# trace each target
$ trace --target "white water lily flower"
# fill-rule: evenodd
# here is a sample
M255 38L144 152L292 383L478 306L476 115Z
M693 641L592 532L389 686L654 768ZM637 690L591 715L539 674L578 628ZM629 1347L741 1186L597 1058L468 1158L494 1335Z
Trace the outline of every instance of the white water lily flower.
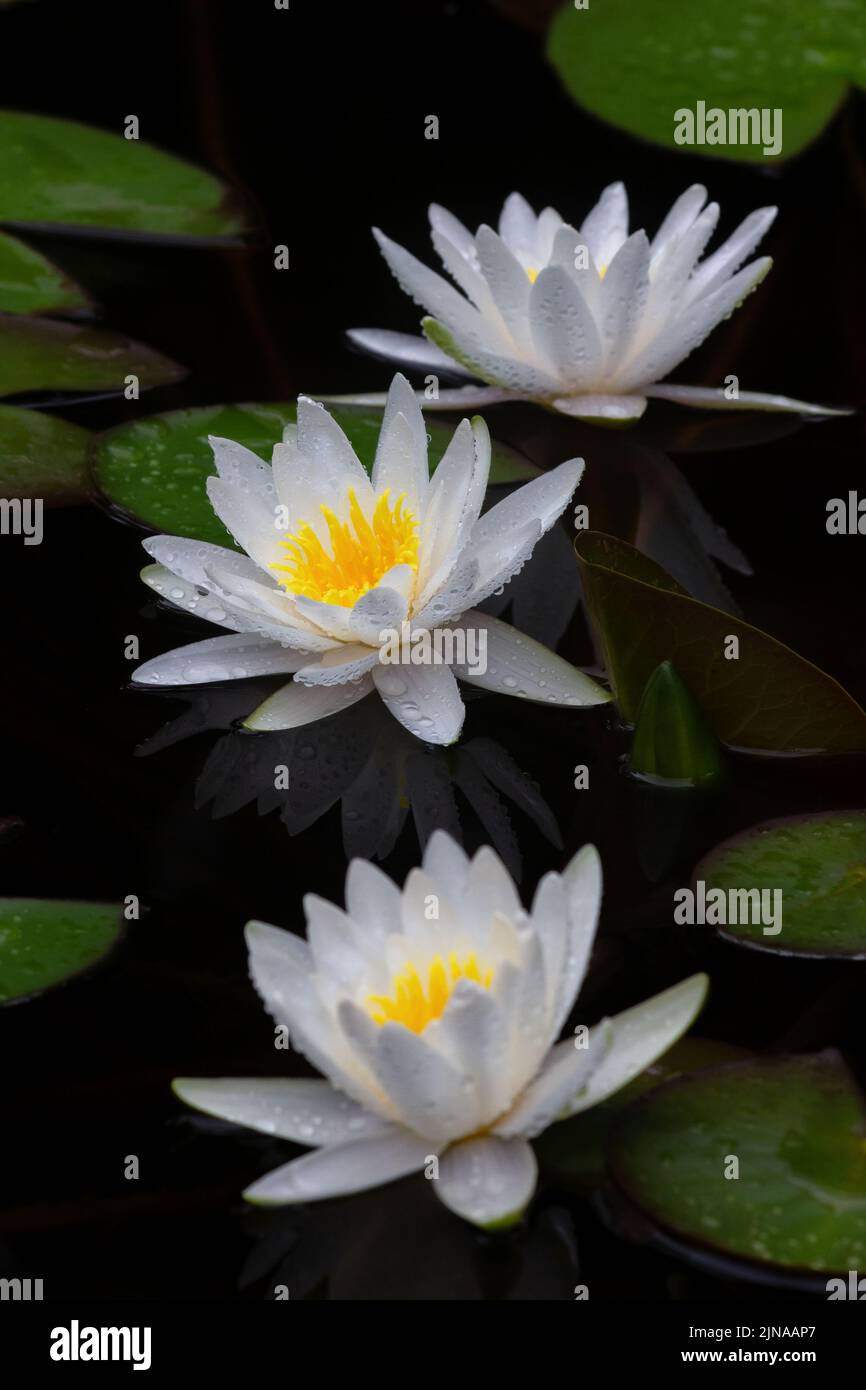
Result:
M700 259L718 221L719 204L706 202L707 189L693 184L674 204L652 240L642 229L629 234L627 193L622 182L607 187L578 232L550 207L537 216L521 194L511 193L504 205L497 232L483 224L474 236L452 214L435 204L429 207L433 246L461 292L375 228L373 232L388 264L403 289L431 315L421 321L426 339L377 329L355 329L349 335L360 347L410 366L477 377L488 386L439 391L438 407L483 406L523 398L578 418L624 422L640 418L651 396L700 407L777 410L826 415L847 413L775 395L663 384L664 380L761 281L773 263L767 256L743 266L773 221L777 208L753 211L715 253ZM370 403L374 396L336 398Z
M284 672L294 677L247 720L248 728L270 731L298 727L342 709L375 689L402 725L429 743L449 744L458 738L465 714L456 679L544 703L579 706L602 704L611 697L581 671L506 624L475 609L516 574L568 503L583 471L583 460L573 459L527 483L480 517L490 466L490 440L482 419L462 420L432 478L428 474L427 437L419 405L407 380L398 373L389 394L370 478L338 425L321 405L301 396L296 421L273 451L272 467L232 440L211 439L219 476L207 479L210 504L246 554L188 539L160 536L143 542L156 564L142 572L146 584L171 603L234 632L195 643L142 664L132 678L142 684L184 685ZM415 664L425 634L451 635L427 664ZM470 659L482 647L486 661Z
M583 981L592 948L601 900L601 865L594 846L578 851L563 873L549 872L541 881L528 914L498 856L486 846L471 860L444 831L437 831L401 891L380 869L361 859L349 864L345 912L312 894L304 899L309 941L259 922L246 927L252 979L272 1018L288 1029L293 1045L329 1079L178 1079L173 1088L184 1101L207 1113L314 1149L256 1181L243 1195L265 1205L304 1202L361 1191L425 1169L440 1200L456 1214L483 1227L508 1224L523 1213L536 1186L536 1163L530 1141L555 1121L579 1113L621 1089L665 1052L689 1027L706 997L707 976L695 975L632 1009L557 1042Z

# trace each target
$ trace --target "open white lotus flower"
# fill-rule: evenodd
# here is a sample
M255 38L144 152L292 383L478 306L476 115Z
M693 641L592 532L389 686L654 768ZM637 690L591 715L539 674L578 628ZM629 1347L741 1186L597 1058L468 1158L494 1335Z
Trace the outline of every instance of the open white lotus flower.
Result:
M462 293L375 228L373 232L388 264L403 289L431 315L421 321L425 338L376 329L355 329L348 336L366 350L433 373L445 371L475 378L488 385L442 390L431 405L443 408L486 405L524 398L577 418L625 422L641 417L651 396L699 407L777 410L826 415L846 413L777 395L663 384L667 375L740 305L772 267L770 257L759 258L740 269L772 223L776 208L753 211L713 255L700 259L720 217L718 203L706 203L707 189L693 184L673 205L653 239L640 229L629 235L627 194L622 182L608 186L578 231L550 207L537 215L518 192L506 198L497 232L483 224L474 236L449 212L435 204L429 207L433 246ZM338 398L370 403L378 398L368 395Z
M508 1224L519 1217L535 1192L537 1168L530 1140L554 1122L590 1108L622 1088L666 1051L691 1024L706 997L707 979L702 973L590 1029L583 1025L557 1043L584 978L593 943L601 899L601 868L597 851L586 845L562 873L545 874L527 914L498 855L485 846L471 860L444 831L437 831L402 889L365 859L349 864L345 912L313 894L304 899L309 941L259 922L246 927L252 977L270 1015L326 1079L178 1079L175 1093L199 1110L314 1149L256 1181L243 1195L264 1205L304 1202L370 1189L423 1169L439 1199L457 1215L484 1227Z
M203 640L146 662L133 673L136 683L184 685L284 672L294 678L249 716L248 728L270 731L302 726L346 707L375 689L402 725L430 744L451 744L461 731L465 711L455 678L543 703L579 706L604 704L611 696L582 672L503 622L477 611L476 606L515 575L566 506L583 472L583 460L572 459L524 485L480 517L490 466L490 438L481 418L461 421L432 478L428 474L427 437L420 408L409 382L398 373L391 386L370 477L339 426L321 405L301 396L296 420L273 450L272 467L232 440L211 439L218 475L207 480L211 505L246 554L189 539L161 536L143 542L156 563L141 574L152 590L174 605L234 631L232 635ZM426 633L443 638L439 646L422 641Z

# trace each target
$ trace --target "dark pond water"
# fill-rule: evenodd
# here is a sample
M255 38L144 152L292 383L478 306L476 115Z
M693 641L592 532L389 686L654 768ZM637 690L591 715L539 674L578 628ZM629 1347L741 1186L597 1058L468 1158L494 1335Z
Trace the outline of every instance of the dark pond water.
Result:
M135 892L147 909L114 960L96 976L0 1015L6 1125L0 1222L3 1270L43 1277L50 1296L263 1298L281 1281L295 1298L568 1298L579 1281L603 1299L764 1296L764 1292L615 1233L595 1205L548 1184L526 1232L497 1242L462 1227L412 1180L337 1203L268 1215L244 1210L240 1189L290 1154L288 1146L185 1114L168 1089L174 1075L277 1074L284 1058L247 979L241 927L252 916L300 930L303 891L341 898L347 851L378 854L398 881L418 859L417 831L459 813L468 847L494 837L530 894L539 876L591 838L602 852L607 889L598 949L583 998L589 1017L622 1009L700 968L714 981L699 1033L764 1051L840 1047L864 1080L862 965L780 960L719 943L709 929L674 926L671 896L706 850L729 833L773 816L862 803L863 766L852 760L733 759L728 788L697 817L669 794L648 802L619 770L628 741L603 712L548 711L495 696L472 699L460 752L421 752L375 710L359 712L330 744L318 733L293 745L297 763L310 765L305 799L258 814L256 800L278 755L230 726L257 701L237 687L179 700L129 690L123 640L134 632L149 655L200 635L192 621L158 611L139 581L140 534L94 506L49 514L45 545L0 547L4 697L0 814L22 821L0 844L3 893L115 900ZM705 180L729 230L753 207L777 201L782 211L770 242L776 265L760 293L685 366L683 381L718 380L734 369L744 386L832 402L862 404L866 365L862 320L866 218L863 107L846 109L819 144L781 174L647 149L580 114L560 91L533 36L478 5L297 6L277 24L267 6L159 3L123 11L86 1L20 6L4 15L4 104L115 127L136 112L145 138L215 169L251 199L257 230L251 249L231 252L45 237L38 242L95 293L103 320L187 364L187 380L137 401L64 405L66 417L99 428L177 405L291 398L302 390L382 389L388 368L350 353L341 334L351 324L412 329L415 314L381 263L368 229L374 222L425 256L427 202L438 200L472 225L491 219L512 187L577 219L608 181L626 180L637 225L653 227L686 184ZM723 575L742 611L866 699L861 539L826 535L826 501L863 484L863 426L859 417L791 430L741 448L708 425L695 452L696 419L658 408L654 435L573 434L592 469L631 467L629 448L665 439L665 457L753 562L754 576ZM573 661L592 663L563 530L520 585L523 617ZM359 751L382 760L395 792L384 810L357 793ZM488 418L497 435L526 442L538 419L512 407ZM660 531L657 557L676 562L677 536ZM272 247L290 245L292 271L274 272ZM422 139L425 114L440 115L440 141ZM574 791L573 768L591 766L590 790ZM140 1156L140 1181L123 1180L127 1154Z

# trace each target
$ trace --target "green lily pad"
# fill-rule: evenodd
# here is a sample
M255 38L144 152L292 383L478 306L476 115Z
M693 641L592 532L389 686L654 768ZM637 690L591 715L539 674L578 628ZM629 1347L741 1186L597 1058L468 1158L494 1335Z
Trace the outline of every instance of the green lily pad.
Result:
M234 541L212 509L206 493L206 479L216 472L208 435L235 439L269 463L273 446L281 440L284 426L296 420L295 402L280 404L240 404L178 410L138 420L105 433L96 445L93 465L95 482L110 501L133 520L156 531L234 547ZM345 407L329 410L347 435L366 469L371 469L382 420L381 413ZM537 468L509 447L494 443L490 482L511 482L536 475ZM444 454L454 429L436 420L426 420L431 471Z
M0 496L7 498L41 498L48 505L65 505L85 500L89 489L88 456L89 431L51 415L0 404Z
M123 929L121 911L117 905L70 901L27 899L0 899L0 1004L25 999L81 973L104 957L118 941Z
M605 655L605 664L623 720L634 724L645 686L658 665L671 660L717 736L732 748L793 754L866 751L866 713L835 680L779 641L738 618L692 598L663 568L622 540L586 530L578 534L575 544L588 610ZM737 638L739 657L726 657L731 638Z
M726 0L607 0L578 11L569 0L556 16L549 34L548 55L568 91L580 105L617 127L660 144L692 153L744 161L773 162L798 153L821 133L845 97L850 83L866 86L866 9L861 0L837 0L831 5L808 0L786 0L781 14L779 0L739 0L735 8ZM766 156L774 141L753 143L753 131L738 133L726 118L722 143L678 143L674 132L685 129L681 111L696 112L699 99L707 112L706 134L713 123L710 111L781 111L781 151Z
M625 1087L605 1101L573 1117L550 1126L535 1142L537 1157L546 1175L557 1184L583 1191L601 1184L605 1177L605 1150L611 1126L628 1105L644 1094L665 1082L693 1072L736 1060L744 1060L750 1056L746 1049L722 1042L690 1035L680 1039L660 1058Z
M225 186L211 175L139 139L125 139L122 125L116 134L69 121L12 111L0 111L0 223L24 226L51 226L118 234L129 233L197 240L236 237L243 231L242 221Z
M28 314L74 310L87 307L88 299L84 292L59 269L44 257L20 241L8 235L0 234L0 312Z
M641 1099L624 1114L612 1133L607 1159L612 1177L624 1194L660 1231L705 1250L787 1271L839 1273L866 1268L866 1113L863 1096L837 1053L765 1059L729 1065L670 1082ZM730 1159L737 1158L739 1177L724 1176L735 1169Z
M767 933L760 921L717 926L721 936L769 951L821 957L843 956L866 960L866 812L839 811L772 821L748 829L715 847L696 867L693 880L705 883L705 890L781 890L781 931ZM737 916L758 916L757 912L745 910Z
M175 381L185 375L185 369L152 349L116 333L51 320L0 315L0 397L52 390L73 393L99 391L123 393L127 376L136 376L141 391Z

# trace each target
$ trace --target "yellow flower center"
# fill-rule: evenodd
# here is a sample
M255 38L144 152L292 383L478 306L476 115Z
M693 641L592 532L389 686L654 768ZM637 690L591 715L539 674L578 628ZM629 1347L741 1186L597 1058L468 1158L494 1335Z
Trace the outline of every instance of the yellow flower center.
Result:
M532 267L528 267L526 272L530 282L534 284L537 278L539 273L538 269Z
M349 521L342 524L328 506L320 505L330 538L330 553L309 523L302 521L294 533L281 542L288 552L288 563L273 563L271 567L278 571L279 583L292 593L330 604L351 607L395 565L406 564L417 571L419 538L416 518L405 508L403 494L391 506L388 489L378 498L369 521L352 490L348 491Z
M421 1033L429 1023L441 1016L458 980L468 979L488 990L492 982L494 971L491 966L482 973L474 952L469 953L461 962L455 952L449 952L447 962L437 955L428 968L426 986L413 963L407 963L403 971L393 977L391 994L386 996L370 995L368 1001L370 1015L377 1024L382 1025L387 1022L399 1022L415 1033Z

